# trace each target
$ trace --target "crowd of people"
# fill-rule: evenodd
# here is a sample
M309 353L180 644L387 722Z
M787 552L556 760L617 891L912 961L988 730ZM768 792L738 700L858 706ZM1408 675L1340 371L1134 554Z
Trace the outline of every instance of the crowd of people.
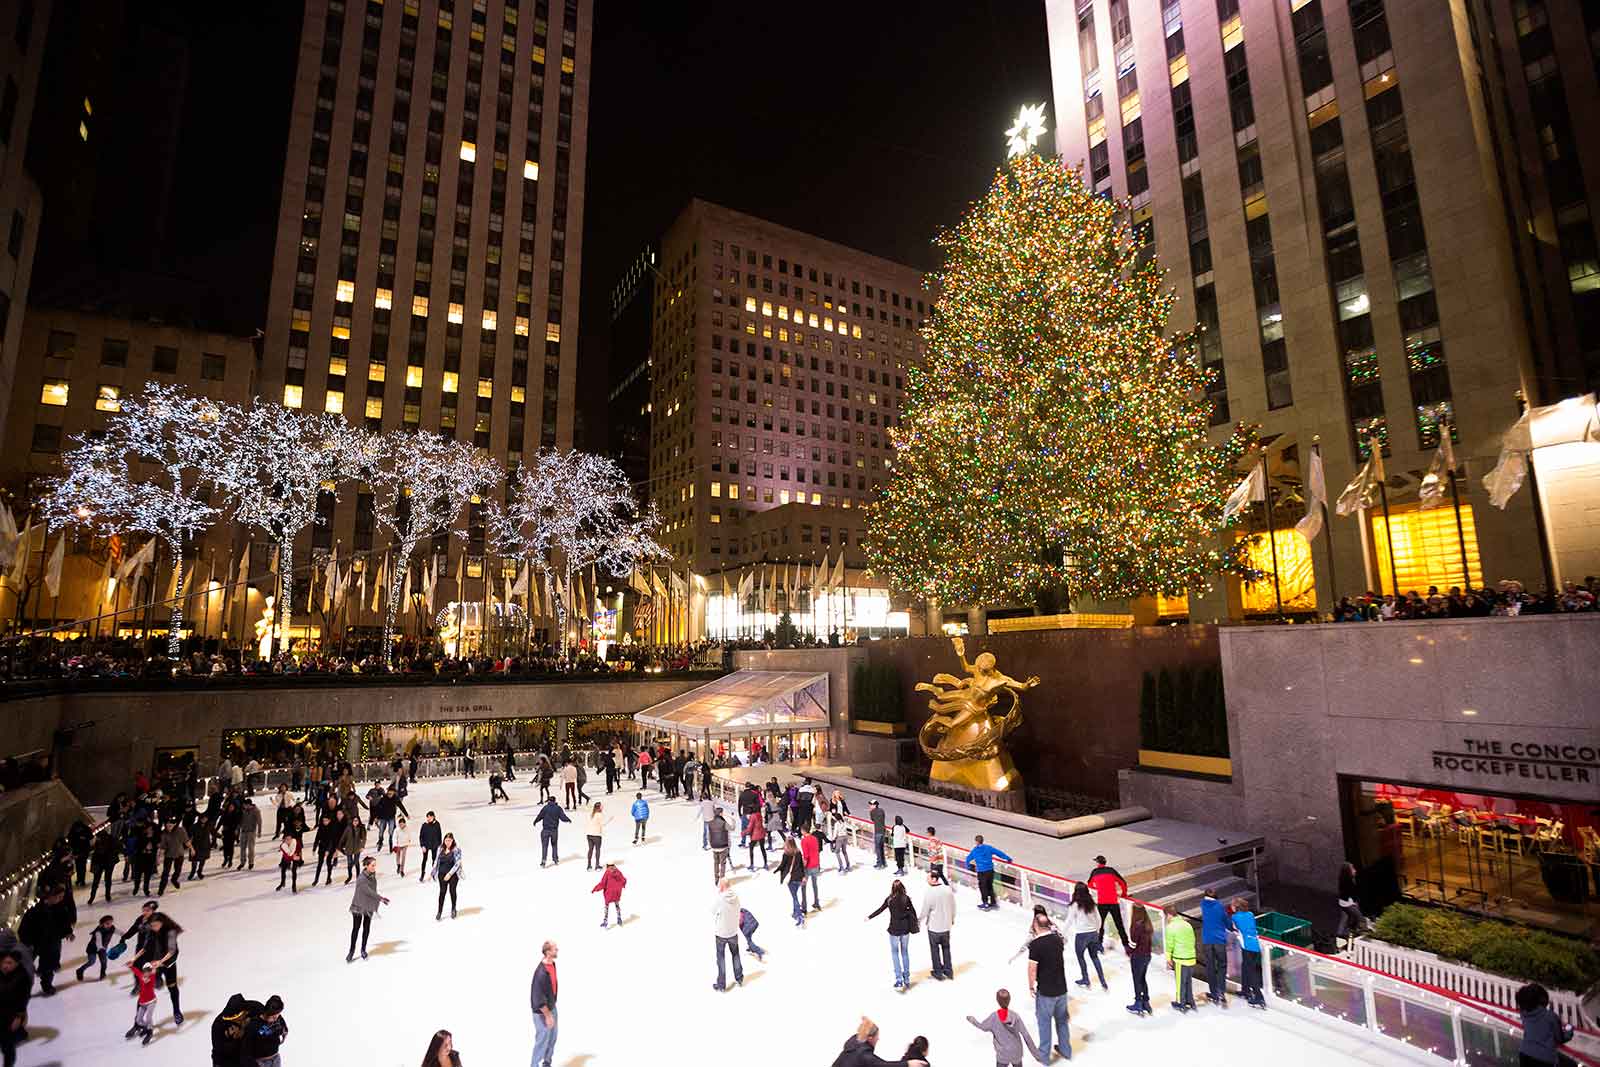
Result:
M1596 611L1600 598L1600 577L1588 576L1582 584L1566 581L1559 592L1529 592L1519 580L1507 579L1490 588L1475 589L1452 586L1442 592L1438 586L1429 586L1426 595L1415 589L1400 595L1371 592L1341 598L1333 613L1333 622L1355 622L1447 618L1510 617Z

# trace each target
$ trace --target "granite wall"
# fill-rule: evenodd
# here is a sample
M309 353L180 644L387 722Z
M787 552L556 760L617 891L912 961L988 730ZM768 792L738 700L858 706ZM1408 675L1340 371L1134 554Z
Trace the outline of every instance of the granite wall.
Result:
M1147 806L1159 816L1212 822L1228 811L1227 822L1266 836L1282 881L1329 887L1347 854L1338 793L1339 775L1586 803L1600 797L1600 614L1499 619L1223 628L1220 634L1233 772L1230 784L1132 770L1122 776L1121 803Z

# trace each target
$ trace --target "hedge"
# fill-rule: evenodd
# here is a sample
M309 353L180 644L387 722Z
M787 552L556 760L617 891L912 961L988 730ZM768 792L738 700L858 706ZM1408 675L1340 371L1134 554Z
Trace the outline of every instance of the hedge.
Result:
M1381 940L1404 947L1430 952L1446 959L1463 962L1493 974L1565 990L1583 992L1600 982L1600 954L1582 941L1506 923L1475 918L1451 910L1396 903L1385 909L1375 926L1374 935Z

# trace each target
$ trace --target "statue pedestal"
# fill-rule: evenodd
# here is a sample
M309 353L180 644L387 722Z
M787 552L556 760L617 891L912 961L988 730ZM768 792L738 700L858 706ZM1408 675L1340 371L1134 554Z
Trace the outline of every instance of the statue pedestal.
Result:
M936 760L932 762L929 785L932 791L979 806L1025 814L1026 806L1021 776L1008 753L1003 750L996 756L988 759Z

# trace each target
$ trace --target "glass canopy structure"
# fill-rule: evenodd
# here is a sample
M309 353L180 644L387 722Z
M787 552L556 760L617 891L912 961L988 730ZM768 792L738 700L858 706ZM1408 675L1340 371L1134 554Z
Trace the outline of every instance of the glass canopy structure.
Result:
M774 749L779 738L820 733L825 734L830 724L829 675L818 672L740 670L635 714L635 725L647 736L672 735L675 749L680 741L693 744L760 739Z

